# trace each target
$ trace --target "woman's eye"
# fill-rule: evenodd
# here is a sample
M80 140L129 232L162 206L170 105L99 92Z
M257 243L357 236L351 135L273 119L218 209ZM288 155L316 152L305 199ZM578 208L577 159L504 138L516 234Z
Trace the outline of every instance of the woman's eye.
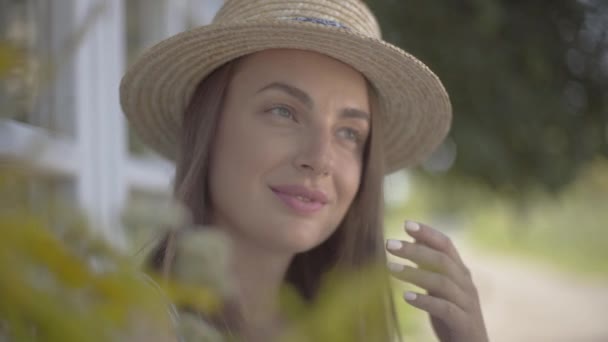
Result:
M295 121L295 117L291 109L287 107L283 106L278 106L271 108L269 111L277 115L285 118L290 119Z
M340 131L340 132L343 137L347 139L351 140L355 142L359 142L360 140L360 132L354 129L349 128L345 128Z

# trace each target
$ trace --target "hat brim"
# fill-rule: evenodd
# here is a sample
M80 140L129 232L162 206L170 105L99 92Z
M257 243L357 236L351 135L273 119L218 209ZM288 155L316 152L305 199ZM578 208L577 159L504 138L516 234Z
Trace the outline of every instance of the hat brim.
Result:
M165 157L173 161L176 157L182 116L198 83L219 66L233 59L262 50L280 48L300 49L319 52L348 64L363 74L377 90L383 123L386 164L387 173L406 167L414 166L427 158L446 136L451 124L451 107L448 95L437 76L419 60L400 49L381 40L370 38L346 29L303 22L276 21L202 26L176 35L159 43L148 50L130 67L122 80L120 88L120 99L122 107L131 124L144 142Z

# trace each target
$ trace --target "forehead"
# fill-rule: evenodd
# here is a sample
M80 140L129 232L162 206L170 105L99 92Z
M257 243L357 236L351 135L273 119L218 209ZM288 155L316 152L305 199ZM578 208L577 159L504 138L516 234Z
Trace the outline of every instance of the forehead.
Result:
M318 53L310 51L290 49L271 49L251 54L241 59L235 72L234 80L255 86L269 82L282 81L289 82L296 86L305 88L309 91L322 88L326 91L333 89L348 93L352 96L366 96L367 88L364 76L349 65L331 57Z

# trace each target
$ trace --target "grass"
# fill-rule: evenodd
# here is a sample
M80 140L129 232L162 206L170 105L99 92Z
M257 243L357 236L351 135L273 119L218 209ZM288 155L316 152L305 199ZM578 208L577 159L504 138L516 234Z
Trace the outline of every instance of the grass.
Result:
M514 203L495 197L470 214L471 240L482 249L517 255L537 260L560 270L582 276L608 278L608 161L598 160L580 174L580 178L561 193L553 196L540 192L533 193L522 203Z
M412 188L413 199L388 211L387 225L393 228L396 224L393 217L398 216L400 220L419 217L426 222L448 217L448 222L464 230L475 247L491 253L504 254L540 262L564 272L596 278L608 278L608 160L599 159L582 171L577 180L558 194L550 194L537 189L527 189L524 195L515 199L483 188L473 183L447 184L440 182L430 182L424 178L415 178Z
M511 204L498 201L488 205L478 212L471 216L471 230L469 236L476 246L484 250L534 259L561 270L579 275L597 277L608 277L608 233L605 222L608 222L608 191L606 197L602 200L565 193L562 198L538 200L532 203L523 210L516 208Z

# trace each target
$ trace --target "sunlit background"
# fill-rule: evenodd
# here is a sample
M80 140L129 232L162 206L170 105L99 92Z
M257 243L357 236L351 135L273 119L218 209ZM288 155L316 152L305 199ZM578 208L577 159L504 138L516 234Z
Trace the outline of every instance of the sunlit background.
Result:
M405 237L401 227L405 218L429 223L452 237L474 274L492 341L608 341L608 98L608 0L577 0L516 1L508 0L440 0L434 1L368 0L378 17L386 39L422 59L443 80L452 100L455 115L451 134L437 152L422 167L389 175L385 183L387 237ZM0 164L20 167L27 180L20 204L45 216L50 225L59 223L50 203L59 203L85 212L95 230L121 248L137 251L155 237L120 220L126 207L135 202L163 207L170 197L172 165L144 147L125 122L118 102L118 84L125 69L143 49L179 31L209 23L222 0L0 0ZM425 316L398 300L402 326L412 341L434 341Z

